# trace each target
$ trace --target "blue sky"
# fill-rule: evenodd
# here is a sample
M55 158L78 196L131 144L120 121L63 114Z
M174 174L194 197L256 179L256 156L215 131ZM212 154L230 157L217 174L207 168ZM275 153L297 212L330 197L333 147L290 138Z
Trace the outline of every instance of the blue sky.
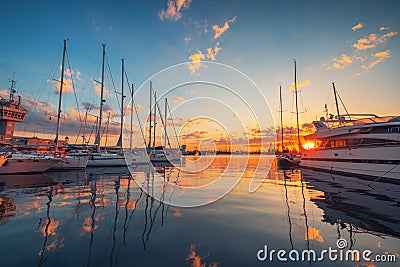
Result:
M397 1L191 1L42 1L22 1L4 2L0 12L1 33L3 37L0 46L0 90L6 90L9 86L8 80L15 74L19 91L23 97L28 97L44 103L51 102L56 104L57 96L46 91L51 89L51 83L46 82L49 71L61 59L62 39L68 39L68 55L73 71L80 72L79 79L74 80L79 102L89 102L97 105L99 101L91 82L93 78L99 78L101 44L106 42L108 59L118 91L120 80L120 59L125 58L129 80L138 86L155 73L169 66L190 60L191 55L202 53L205 60L212 60L232 66L248 75L260 88L271 106L273 116L277 118L279 85L283 85L285 108L285 121L289 124L293 121L292 108L293 97L290 88L293 82L293 59L297 60L299 81L309 83L301 89L302 109L308 111L301 116L302 123L309 122L322 115L325 102L333 112L333 101L331 83L336 81L336 86L348 110L353 113L376 113L382 115L398 115L400 52L400 22L398 12L400 5ZM73 94L65 96L66 111L76 107ZM222 29L226 22L229 27L215 39L216 27ZM168 4L176 9L174 15L167 16ZM116 100L109 100L114 110L118 109ZM59 79L59 74L55 70L52 79ZM371 47L354 46L360 42Z

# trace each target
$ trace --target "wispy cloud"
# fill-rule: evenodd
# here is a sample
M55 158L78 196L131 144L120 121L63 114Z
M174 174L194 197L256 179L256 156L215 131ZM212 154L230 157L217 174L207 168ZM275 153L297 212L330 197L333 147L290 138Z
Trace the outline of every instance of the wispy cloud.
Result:
M100 96L101 94L101 85L94 81L92 81L93 87L96 93ZM105 86L103 89L103 95L109 97L113 95L106 89L106 88Z
M296 86L297 88L307 86L309 84L309 80L306 80L302 82L296 82ZM293 84L290 89L290 90L294 90L295 89L295 85Z
M180 96L173 98L173 102L178 103L185 101L184 100L184 98Z
M373 68L378 64L385 61L385 59L390 58L390 50L385 50L387 51L383 51L373 54L372 56L374 60L367 65L363 65L360 67L367 70Z
M391 32L384 34L380 37L376 34L372 33L368 36L362 38L357 41L353 46L355 48L359 51L372 48L378 46L376 45L381 44L385 42L390 38L398 34L398 32Z
M187 43L191 41L193 39L189 37L185 37L184 40L185 43Z
M338 59L336 58L333 59L334 62L333 67L337 69L342 69L349 65L353 60L348 56L346 54L342 54L341 58Z
M63 94L74 92L73 81L76 80L81 80L81 75L80 71L68 69L64 71L63 90ZM58 80L51 80L47 81L52 85L52 88L55 94L59 94L60 90L60 81ZM61 64L59 67L60 71L61 69Z
M214 35L214 39L218 39L222 34L230 28L230 26L229 24L234 22L235 21L237 17L236 16L231 19L225 22L223 26L221 27L218 25L213 25L212 28L213 29L215 33Z
M339 69L343 69L347 68L350 64L355 65L359 68L366 70L373 68L378 64L385 61L388 58L390 58L390 50L368 54L364 51L375 48L385 43L392 37L398 35L398 32L394 31L384 33L372 33L359 39L354 43L352 44L353 52L349 54L343 54L338 58L332 58L332 63L328 64L321 64L326 70ZM358 24L351 28L354 31L363 27L362 23L358 23ZM390 28L382 26L378 29L381 31L387 30ZM360 71L356 71L353 77L358 77L361 75Z
M189 56L189 60L191 60L191 63L188 65L191 72L191 74L193 74L202 66L201 61L204 60L205 60L205 55L199 50L198 49L197 53L192 54Z
M355 31L364 27L364 26L360 21L359 23L351 28L354 32Z
M162 9L158 14L159 18L162 20L168 19L169 20L177 21L181 19L182 17L182 11L181 13L182 8L184 9L188 9L192 0L168 0L167 5L167 10Z
M222 48L219 47L219 43L217 43L215 47L213 48L215 49L209 48L207 48L207 52L206 57L212 61L216 61L216 56Z
M197 49L197 53L191 54L188 59L192 62L188 65L192 75L193 74L199 69L199 68L203 66L201 63L202 60L208 59L212 61L216 61L216 55L220 52L222 48L220 47L219 46L219 41L215 46L214 48L207 48L205 53Z

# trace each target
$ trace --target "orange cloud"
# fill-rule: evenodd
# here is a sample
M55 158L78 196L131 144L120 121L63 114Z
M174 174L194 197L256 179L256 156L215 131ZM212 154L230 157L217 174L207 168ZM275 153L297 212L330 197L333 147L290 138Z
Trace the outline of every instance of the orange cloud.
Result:
M374 67L378 64L385 61L386 58L390 58L390 50L385 50L387 51L382 51L372 55L375 59L375 60L371 62L367 65L363 65L360 67L367 70L370 69Z
M167 3L167 10L162 9L158 14L159 18L163 20L167 19L177 21L181 19L182 15L181 8L188 9L190 4L192 0L169 0Z
M296 86L297 88L299 87L303 87L309 84L309 80L306 80L302 82L296 82ZM290 89L290 90L294 90L295 89L295 85L293 84Z
M189 56L189 60L190 60L193 62L189 64L189 68L191 72L191 74L194 74L198 68L199 69L202 66L201 61L201 60L205 60L205 56L199 49L198 52Z
M92 81L94 89L98 96L99 95L100 97L101 93L101 85L98 83L94 81ZM111 97L112 95L106 88L105 86L103 89L103 95L106 96Z
M336 58L333 59L334 62L333 67L338 69L342 69L346 67L348 65L353 61L350 57L344 54L342 54L341 58L338 59Z
M366 37L362 38L357 41L357 43L353 44L353 48L354 46L359 51L372 48L379 44L386 42L389 38L394 36L398 34L398 32L390 32L386 34L383 34L380 38L378 35L374 34L373 33Z
M218 39L222 34L230 28L230 27L229 23L233 23L236 19L236 16L230 20L226 21L222 27L220 27L217 25L213 25L212 28L213 29L215 33L214 35L214 39Z
M207 48L207 53L206 57L212 61L216 61L216 56L218 53L222 48L219 47L219 43L217 43L215 47L213 48L215 49L209 48Z
M382 26L380 27L380 31L387 30L390 28Z
M361 22L351 28L354 32L355 31L364 27L364 26Z
M207 48L207 53L205 54L199 50L197 50L197 53L189 55L189 59L193 62L189 63L189 68L191 72L191 74L194 74L201 66L205 67L205 66L201 64L201 61L206 59L206 58L211 60L212 61L216 61L216 56L222 48L219 47L219 41L215 46L214 48Z
M178 103L185 101L184 100L184 98L180 96L173 98L173 102Z

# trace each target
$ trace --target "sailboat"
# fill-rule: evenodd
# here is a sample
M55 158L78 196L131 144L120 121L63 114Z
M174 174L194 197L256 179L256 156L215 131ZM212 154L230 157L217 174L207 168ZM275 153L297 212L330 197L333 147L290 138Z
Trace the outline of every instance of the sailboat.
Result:
M282 108L282 103L281 86L280 89L280 99L281 127L282 149L282 153L278 158L278 167L283 168L287 168L300 165L301 160L299 156L289 154L289 151L284 149L283 129ZM297 75L296 60L294 60L294 81L295 97L296 111L297 133L298 148L298 152L301 156L302 146L300 138L299 116L298 107L298 100L297 79Z
M152 83L150 80L150 120L149 135L149 139L147 151L151 162L154 163L167 163L180 162L181 158L181 153L173 150L172 148L168 149L166 148L168 136L166 128L167 126L167 112L168 102L166 97L165 100L165 110L164 119L162 119L162 115L160 109L160 118L162 122L163 126L164 134L164 146L156 146L156 129L157 107L159 108L155 90L154 93L154 97L155 101L154 108L154 121L152 126L151 104L152 94L153 89L152 88ZM151 140L153 136L153 147L151 144ZM153 134L152 131L152 127L153 129Z
M279 89L280 91L280 110L281 138L281 151L277 153L277 164L278 168L283 169L287 169L293 166L293 162L290 158L289 151L284 145L284 136L283 119L282 100L282 87L281 85Z
M101 131L102 115L103 105L105 101L103 98L104 88L104 77L105 59L106 53L105 44L103 44L102 72L102 76L100 84L101 85L100 98L99 119L98 124L98 128L95 141L96 149L97 150L95 153L91 153L89 159L87 167L126 167L128 163L128 165L134 164L149 163L144 159L137 157L125 157L124 154L122 142L123 118L124 114L123 103L125 98L123 88L124 90L124 76L125 72L124 67L124 59L122 59L122 74L121 113L120 135L117 145L120 149L119 153L108 153L100 150L101 136Z
M59 159L61 158L63 160L58 161L57 164L50 168L50 170L78 169L82 169L86 168L88 161L88 154L76 155L70 155L66 152L62 153L59 149L58 145L60 126L60 119L62 103L62 98L64 79L64 70L66 51L66 45L68 41L64 40L63 56L62 60L61 73L60 84L59 97L58 108L57 119L56 136L54 141L55 147L55 153L48 157L53 157Z

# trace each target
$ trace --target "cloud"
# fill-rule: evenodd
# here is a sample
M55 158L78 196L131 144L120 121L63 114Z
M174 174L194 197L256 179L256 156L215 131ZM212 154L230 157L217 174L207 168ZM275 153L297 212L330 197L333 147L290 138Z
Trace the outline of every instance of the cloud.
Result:
M214 39L218 39L222 34L230 28L230 27L229 23L233 23L236 19L237 18L236 16L231 19L225 22L223 26L221 27L220 27L217 25L213 25L212 28L213 29L215 33L214 35Z
M388 30L390 28L382 26L378 29L380 29L380 31Z
M372 48L379 44L386 42L388 39L398 34L398 32L389 32L389 33L381 35L380 37L376 34L372 33L368 36L360 39L356 42L358 43L353 44L353 48L354 47L359 51Z
M355 31L364 27L364 26L360 21L359 23L351 28L354 32Z
M191 41L193 39L189 37L185 37L184 40L185 43L187 43Z
M212 61L216 61L216 56L218 53L222 48L219 47L219 43L217 43L215 47L213 48L215 49L209 48L207 48L207 52L206 57Z
M88 102L83 102L81 103L84 108L85 109L90 110L94 110L98 109L98 106L92 103Z
M198 68L199 69L202 65L201 62L203 59L204 61L206 56L199 50L198 51L198 52L189 56L189 60L193 61L188 65L190 70L191 74L194 74Z
M296 86L297 88L299 87L303 87L308 85L309 84L309 80L306 80L302 82L296 82ZM290 90L294 90L295 89L295 85L293 84L290 89Z
M163 20L167 19L177 21L181 19L182 15L181 8L188 9L190 4L192 0L168 0L167 5L167 10L162 9L158 14L159 18Z
M206 54L204 54L199 50L197 50L197 53L189 55L189 59L192 62L188 65L191 72L191 74L193 74L201 67L206 67L200 63L203 60L208 59L212 61L216 61L216 56L222 48L219 47L219 41L215 46L214 48L207 48L206 50Z
M342 69L349 65L352 61L353 63L353 59L346 55L347 54L342 54L341 58L338 59L336 58L333 59L334 63L333 62L333 67L337 69Z
M386 58L390 58L390 50L385 50L387 51L382 51L374 54L371 56L375 59L367 65L363 65L360 67L366 70L373 68L378 64L385 61Z
M92 81L93 86L96 93L100 96L101 94L101 85L98 83L94 81ZM107 90L105 86L104 85L103 92L103 96L107 96L109 97L113 95Z
M173 98L173 102L178 103L185 101L184 100L184 98L180 96Z

